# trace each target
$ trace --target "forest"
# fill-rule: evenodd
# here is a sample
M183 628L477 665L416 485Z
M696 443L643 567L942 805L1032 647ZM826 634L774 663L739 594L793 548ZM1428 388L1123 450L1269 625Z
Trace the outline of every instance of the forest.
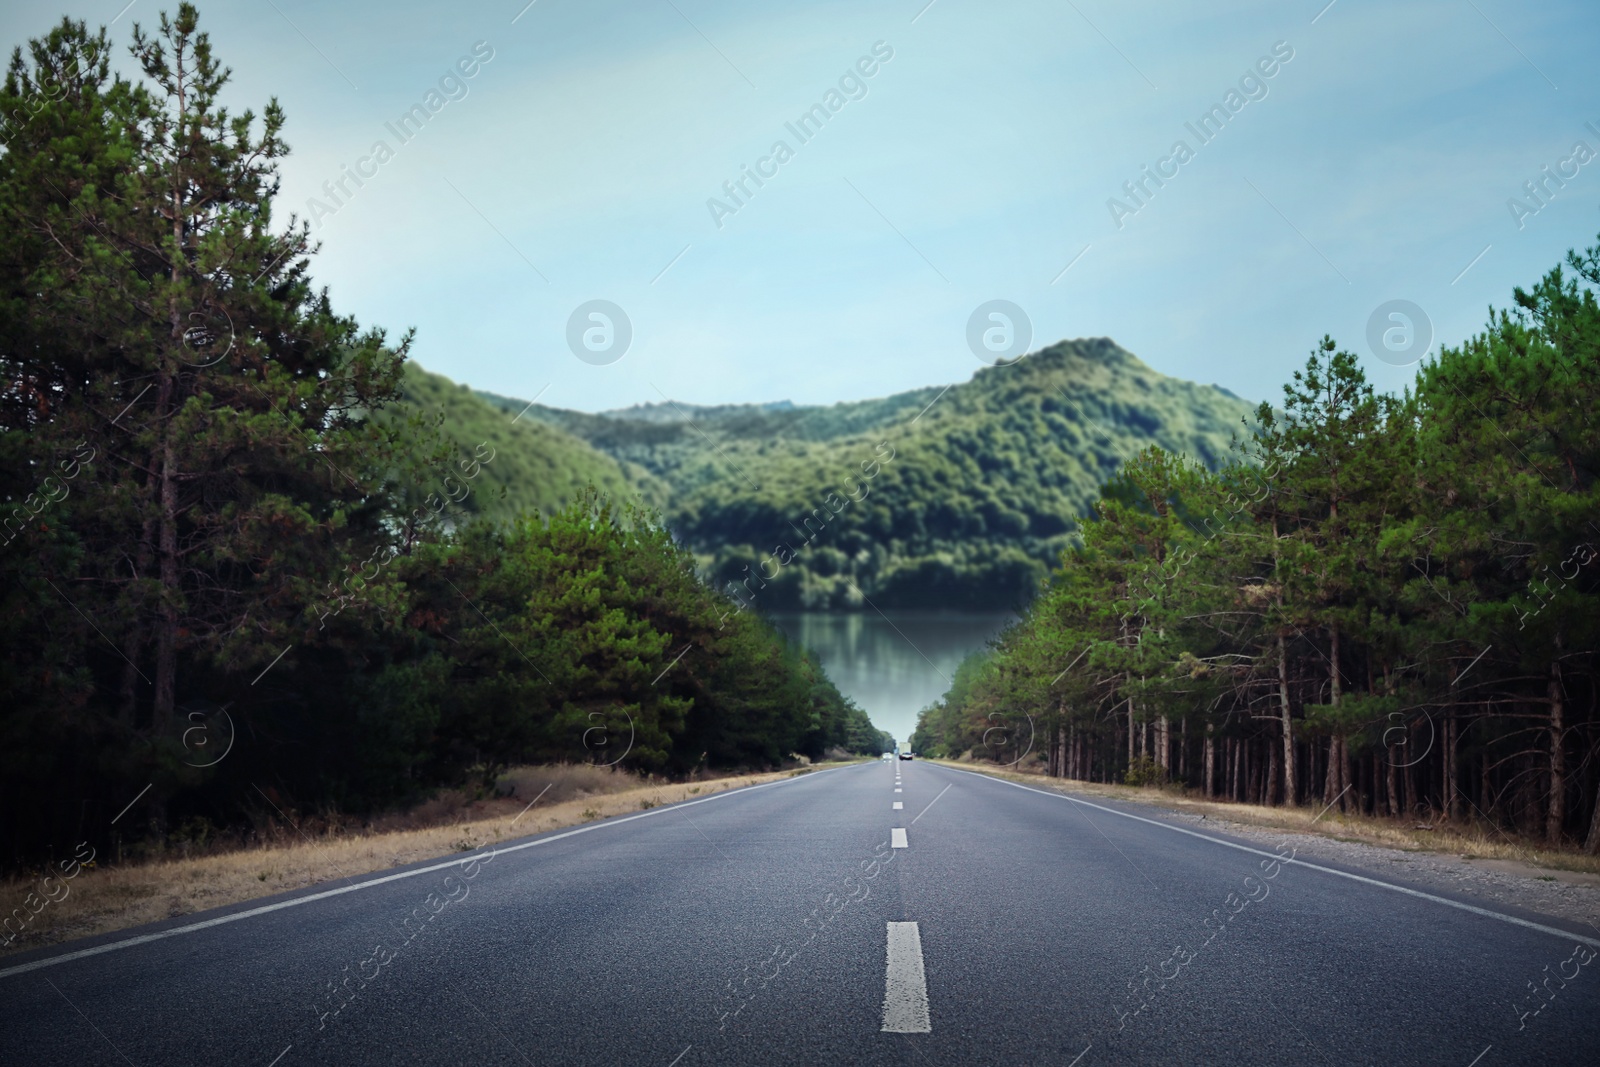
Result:
M501 409L541 420L617 460L644 499L661 500L665 519L716 582L740 586L785 544L796 558L761 590L761 604L772 609L870 610L868 603L884 608L1004 610L1026 606L1064 549L1074 542L1076 519L1091 512L1101 483L1150 443L1219 466L1254 406L1223 390L1161 375L1107 338L1060 341L1011 365L982 368L967 382L914 390L884 398L811 407L781 403L700 408L674 402L590 415L484 394ZM861 461L891 451L895 455L863 486Z
M598 454L540 457L551 433L533 426L452 427L456 389L407 372L412 335L393 337L338 313L309 273L315 250L306 221L273 213L287 118L274 100L257 114L220 103L229 76L186 4L131 46L142 81L112 74L108 39L69 19L13 57L0 92L0 369L0 504L0 867L70 854L74 842L112 835L132 853L301 810L367 811L408 802L443 784L489 789L508 764L571 759L677 776L709 768L764 768L840 750L876 754L886 740L799 647L707 585L655 512L613 497L627 486L617 466ZM541 484L536 505L507 508L506 482Z
M913 742L918 751L1032 765L1050 775L1103 782L1179 783L1204 795L1259 804L1312 804L1387 816L1460 819L1600 852L1600 722L1597 687L1600 406L1600 245L1567 259L1491 315L1484 331L1424 362L1402 396L1374 393L1354 356L1325 337L1285 387L1281 408L1264 405L1230 463L1215 471L1159 448L1146 449L1104 485L1092 516L1024 618L961 666L946 697L923 712Z

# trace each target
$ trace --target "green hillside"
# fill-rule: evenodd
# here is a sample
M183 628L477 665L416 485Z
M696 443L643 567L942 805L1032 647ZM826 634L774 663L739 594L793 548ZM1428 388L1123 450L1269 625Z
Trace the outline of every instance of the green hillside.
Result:
M568 505L588 483L619 500L640 500L657 507L666 496L666 487L643 469L626 470L623 463L546 421L527 415L515 419L521 405L508 414L470 389L412 364L407 366L404 386L405 404L414 410L463 456L493 456L470 486L471 492L459 505L465 512L500 522L535 508L547 515Z
M1217 467L1229 454L1230 439L1253 420L1253 405L1218 387L1197 385L1161 375L1106 338L1062 342L1011 366L980 369L966 384L919 389L885 398L827 406L654 404L595 415L533 405L523 417L563 431L622 463L636 486L650 486L641 471L672 487L665 513L670 526L717 579L739 581L761 608L917 607L1004 608L1028 602L1107 480L1122 462L1150 443ZM481 398L505 412L522 412L526 402L484 393Z

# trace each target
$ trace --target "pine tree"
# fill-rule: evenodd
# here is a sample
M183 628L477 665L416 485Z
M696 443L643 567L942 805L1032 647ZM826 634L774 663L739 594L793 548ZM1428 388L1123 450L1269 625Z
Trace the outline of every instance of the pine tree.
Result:
M216 61L193 6L185 4L151 36L135 26L132 53L150 84L134 86L109 75L105 39L68 20L32 48L32 65L14 55L0 108L9 115L43 97L28 123L12 126L0 169L0 257L5 266L6 433L26 436L33 458L90 454L57 518L72 551L41 560L37 576L95 624L82 643L94 677L91 700L150 742L161 761L178 755L178 703L243 685L291 646L312 639L328 581L393 537L385 472L394 464L395 436L366 417L397 395L406 342L388 349L383 334L336 315L307 279L309 241L304 223L274 234L272 208L284 115L274 100L261 113L230 114L219 102L230 73Z

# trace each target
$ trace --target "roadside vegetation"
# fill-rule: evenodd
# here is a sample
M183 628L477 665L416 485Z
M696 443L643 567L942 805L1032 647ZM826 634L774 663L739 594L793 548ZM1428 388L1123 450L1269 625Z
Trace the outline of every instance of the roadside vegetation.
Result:
M1199 795L1266 805L1306 806L1463 829L1476 825L1540 840L1545 848L1600 853L1600 486L1600 303L1600 246L1576 254L1495 312L1483 332L1425 362L1402 397L1374 393L1354 356L1325 338L1286 387L1281 411L1262 405L1232 464L1216 471L1157 448L1145 449L1104 486L1094 514L1022 620L961 666L946 697L922 713L912 747L929 755L1041 760L1049 775L1103 783L1181 783Z
M968 382L924 388L883 398L815 407L778 404L702 408L661 404L592 416L486 395L506 412L545 421L617 460L648 499L665 483L664 514L709 575L765 610L871 610L866 602L885 608L1008 610L1028 603L1064 548L1075 542L1074 521L1092 509L1100 485L1133 453L1151 443L1219 466L1228 460L1230 439L1254 413L1251 404L1218 387L1182 381L1158 373L1107 338L1060 341L1013 365L980 369Z
M278 215L273 201L288 119L274 101L255 114L222 106L228 75L187 3L152 32L133 33L134 82L112 72L112 42L69 19L13 56L0 97L0 516L0 870L60 866L85 849L110 862L160 860L298 812L335 810L366 818L454 789L487 798L508 766L571 760L672 778L775 768L837 750L875 755L885 740L804 650L709 587L653 510L606 494L625 485L619 465L574 441L560 456L529 455L555 438L546 428L480 424L487 405L462 409L455 390L407 369L412 342L339 315L309 272L315 247L306 221ZM529 503L508 509L502 489L510 479L537 483ZM461 415L478 419L459 441L442 431Z

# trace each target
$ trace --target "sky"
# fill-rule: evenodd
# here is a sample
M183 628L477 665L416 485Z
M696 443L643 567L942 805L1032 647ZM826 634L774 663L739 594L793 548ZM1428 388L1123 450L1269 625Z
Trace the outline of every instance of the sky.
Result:
M718 0L551 0L456 4L243 0L200 4L201 24L234 77L224 99L236 113L277 97L289 115L276 224L311 217L322 248L312 268L340 311L393 333L416 327L415 359L428 368L483 389L590 412L658 401L832 403L967 379L1004 342L1109 336L1159 371L1272 401L1324 333L1362 356L1371 380L1387 391L1409 384L1425 345L1456 344L1482 328L1489 311L1600 232L1600 163L1574 157L1576 141L1600 152L1600 4L1485 0L1133 3L1096 0L740 4ZM44 32L64 14L108 27L119 48L163 9L149 0L47 4L6 2L0 25L12 45ZM1018 309L993 320L990 351L970 342L974 312L999 299ZM428 121L402 141L394 126L417 103ZM791 129L816 104L827 121ZM1523 184L1544 179L1539 201Z

